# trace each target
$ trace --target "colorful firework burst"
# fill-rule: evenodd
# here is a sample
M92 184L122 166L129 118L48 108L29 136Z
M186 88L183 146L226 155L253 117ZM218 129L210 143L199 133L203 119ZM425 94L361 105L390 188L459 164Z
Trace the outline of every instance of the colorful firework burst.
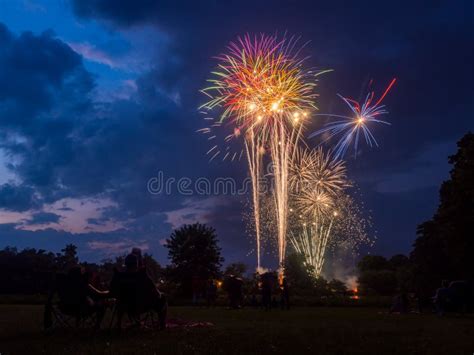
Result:
M276 215L278 230L279 260L282 265L285 253L288 194L288 169L299 139L303 122L311 110L316 108L315 103L316 96L315 89L318 75L323 73L304 69L302 64L304 60L298 58L297 39L291 38L279 39L275 36L252 37L248 35L229 45L227 53L218 57L219 62L218 69L213 72L215 78L209 79L211 85L201 91L211 99L200 107L207 112L219 107L222 111L217 122L230 122L234 128L234 132L228 136L231 140L236 132L243 135L252 183L254 206L253 210L256 223L257 255L258 267L260 267L259 205L258 184L261 172L261 151L268 147L274 167L275 186L274 190ZM220 154L219 148L212 147L213 158ZM205 128L203 132L212 136L211 130ZM226 153L224 158L230 154Z
M299 50L296 50L298 42L296 38L287 38L279 39L275 36L268 36L264 35L252 37L248 35L228 45L228 53L216 57L219 61L218 70L213 72L215 77L209 80L210 86L201 91L211 99L200 107L208 111L220 106L223 110L218 120L230 119L238 129L245 130L251 127L258 126L263 128L283 118L295 123L307 117L310 110L315 109L315 100L317 96L315 91L317 76L323 73L304 69L302 65L304 59L298 59Z
M334 154L336 158L342 158L353 143L355 155L357 154L360 137L363 136L368 146L372 147L378 145L377 141L369 128L370 125L376 123L390 125L390 123L379 118L379 117L389 113L381 103L397 80L394 77L379 99L376 100L374 91L370 91L366 96L362 105L356 100L337 94L350 109L353 115L349 116L328 114L323 115L332 118L336 118L336 121L329 122L321 129L311 134L310 138L328 133L330 134L325 138L325 142L336 136L340 137L334 148Z

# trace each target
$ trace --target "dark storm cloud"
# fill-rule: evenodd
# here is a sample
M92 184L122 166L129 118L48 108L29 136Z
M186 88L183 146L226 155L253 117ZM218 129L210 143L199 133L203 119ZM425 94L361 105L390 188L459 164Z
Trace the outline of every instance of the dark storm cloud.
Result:
M32 209L40 207L41 203L35 195L34 189L27 186L19 186L8 183L0 186L0 208L11 211L19 212L23 212Z
M9 85L2 85L0 89L0 127L3 138L0 145L7 153L16 159L17 163L9 164L8 168L19 176L24 184L39 192L46 201L52 201L63 195L59 183L57 170L68 163L74 156L72 136L77 120L90 104L87 96L93 86L92 76L83 68L81 57L48 31L38 36L26 31L19 36L12 35L4 25L0 23L0 80Z
M34 143L39 145L47 143L47 136L44 131L37 131L44 128L54 135L67 133L70 126L66 122L56 121L51 118L39 117L40 113L56 108L60 100L68 100L69 110L79 110L85 103L86 97L83 96L90 90L92 83L91 76L83 69L81 57L61 41L55 38L53 33L47 32L37 36L29 32L24 32L18 37L9 32L5 25L0 24L0 79L5 85L0 86L0 123L2 127L15 129L28 136L40 140ZM38 124L43 123L45 127ZM52 122L56 123L53 127Z
M53 223L57 223L61 220L61 216L54 213L46 212L37 212L39 213L34 213L31 218L31 219L27 220L26 223L28 225L49 224Z
M4 187L5 202L22 210L27 209L25 192L37 191L47 203L66 197L79 197L100 195L117 201L130 217L139 216L157 208L156 199L146 191L146 180L164 166L170 166L172 172L177 158L168 156L178 137L184 134L193 136L192 130L184 127L176 120L176 115L188 119L175 102L161 91L157 82L146 78L155 75L146 73L138 81L138 95L135 99L114 101L110 103L92 103L89 98L93 94L94 84L92 75L84 69L81 57L49 32L36 36L28 32L16 37L2 25L0 29L2 44L0 55L0 79L18 84L2 86L0 90L0 127L5 138L0 144L9 154L20 157L19 162L8 165L29 187L15 194L10 185ZM17 194L21 201L16 205L11 201Z

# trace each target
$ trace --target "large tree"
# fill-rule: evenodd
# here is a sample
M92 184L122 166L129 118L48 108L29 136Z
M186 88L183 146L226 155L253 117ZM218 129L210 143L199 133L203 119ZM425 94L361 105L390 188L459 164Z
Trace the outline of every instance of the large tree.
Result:
M197 280L204 281L219 276L222 263L224 260L221 255L221 250L218 245L218 241L216 233L214 229L203 224L197 223L190 225L185 225L173 232L165 245L168 249L168 255L172 265L171 277L181 285L183 291L189 295L192 287L193 280Z
M306 291L313 292L315 284L315 280L313 276L312 269L306 265L303 255L299 253L291 253L287 255L285 262L285 276L291 285L292 288L297 290L297 292L302 291Z
M373 293L381 295L391 295L396 291L397 285L397 280L395 271L392 268L391 264L385 257L376 255L366 255L361 259L357 265L359 275L358 280L361 292L367 294Z
M472 231L472 226L474 222L474 134L468 132L458 143L458 150L456 154L449 157L449 163L454 166L450 173L450 179L442 183L440 191L440 204L432 219L423 223L418 227L417 238L414 244L414 248L411 254L411 258L415 266L416 281L425 292L430 292L439 284L442 279L474 279L474 239Z

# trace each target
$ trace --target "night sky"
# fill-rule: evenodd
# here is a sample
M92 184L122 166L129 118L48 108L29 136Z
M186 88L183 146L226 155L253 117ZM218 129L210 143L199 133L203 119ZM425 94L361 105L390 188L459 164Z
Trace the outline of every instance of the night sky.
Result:
M350 177L359 187L359 198L370 213L378 240L370 252L389 256L410 251L418 224L431 217L437 206L439 185L450 173L447 157L455 152L457 139L474 127L473 86L473 12L472 1L303 1L224 1L80 0L72 1L0 0L0 246L32 247L58 251L67 243L76 243L81 258L94 261L126 252L133 246L140 246L165 264L167 251L162 245L173 229L184 223L200 221L216 227L226 262L238 261L254 265L253 242L246 234L242 220L243 200L242 196L152 195L147 190L147 181L162 171L166 177L211 178L222 177L245 178L246 162L208 162L209 143L195 131L204 125L197 108L206 100L200 91L217 62L213 57L221 53L229 42L246 33L291 34L310 42L303 50L311 67L335 69L320 79L318 107L322 113L344 110L336 93L359 98L367 81L374 78L377 90L382 90L394 76L399 80L385 101L390 114L386 117L393 125L374 127L373 132L381 145L376 149L361 148L356 160L348 155ZM320 127L321 121L316 120L308 132Z

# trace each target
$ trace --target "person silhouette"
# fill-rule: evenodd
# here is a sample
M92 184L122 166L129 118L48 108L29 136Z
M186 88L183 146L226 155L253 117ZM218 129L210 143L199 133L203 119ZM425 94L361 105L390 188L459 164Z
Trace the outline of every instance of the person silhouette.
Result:
M215 306L215 304L217 296L217 288L216 284L213 279L210 279L208 282L206 290L206 295L207 307Z
M281 308L284 309L289 310L290 308L290 295L288 282L286 278L283 278L282 283L281 287L280 285L281 297Z
M273 276L271 273L267 272L261 275L261 284L262 300L262 304L263 308L267 311L271 310L272 304L272 296L273 280Z
M437 289L434 298L433 296L433 301L436 312L439 316L441 316L445 313L448 300L449 290L448 285L449 287L449 283L448 280L443 280L441 283L441 287Z
M146 308L155 310L158 315L160 329L166 328L167 310L168 307L166 298L159 290L153 281L147 273L143 261L140 266L140 260L141 250L138 255L137 248L134 248L130 254L126 256L124 261L125 267L125 272L115 272L116 279L112 281L116 286L120 304L120 314L123 314L125 311L136 317ZM121 323L121 315L118 321L119 328Z

